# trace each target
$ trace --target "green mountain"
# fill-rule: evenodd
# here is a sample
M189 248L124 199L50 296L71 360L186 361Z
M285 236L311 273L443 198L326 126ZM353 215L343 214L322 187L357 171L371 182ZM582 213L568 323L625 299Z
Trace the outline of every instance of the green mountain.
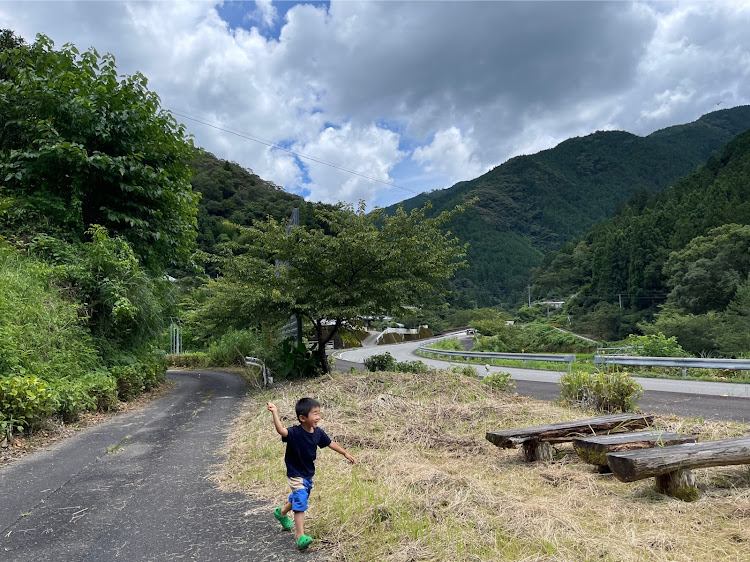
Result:
M293 208L299 208L300 223L304 225L313 224L313 210L321 204L305 202L302 197L288 193L274 183L264 180L250 170L246 169L235 163L219 159L209 152L197 153L190 165L193 171L192 184L193 191L201 194L198 212L198 233L197 244L199 249L214 254L217 243L227 242L236 236L237 230L232 224L248 226L256 219L262 219L270 215L279 220L287 218L291 215Z
M721 319L714 318L701 325L698 318L732 309L736 317L750 317L750 283L750 134L749 130L735 138L720 152L710 158L706 164L657 195L636 197L621 209L614 217L591 228L580 241L566 245L548 258L534 279L534 291L539 294L560 296L577 295L568 308L575 318L582 318L588 332L618 338L636 329L636 323L651 319L658 309L656 305L666 305L657 322L657 327L666 333L680 334L680 343L695 352L714 349L726 349L727 336L720 342L707 343L705 332L700 339L675 326L700 326L699 331L717 330ZM734 302L738 294L748 298L744 303Z
M554 148L532 155L515 157L474 180L459 183L447 189L419 195L400 203L407 211L431 201L435 214L477 196L479 203L454 221L449 227L461 240L470 244L467 257L470 267L459 272L455 284L461 296L456 304L460 306L485 306L500 303L518 304L524 297L532 269L540 265L544 254L583 234L593 225L611 216L617 208L639 193L654 194L666 188L701 164L733 138L750 127L750 105L710 113L691 123L670 127L642 137L621 131L597 132L587 136L566 140Z

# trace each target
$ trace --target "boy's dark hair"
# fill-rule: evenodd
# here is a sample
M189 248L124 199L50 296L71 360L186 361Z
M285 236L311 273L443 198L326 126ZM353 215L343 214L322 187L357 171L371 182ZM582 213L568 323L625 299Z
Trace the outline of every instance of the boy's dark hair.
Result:
M300 416L308 416L311 410L316 407L320 408L320 403L314 399L307 397L300 399L296 404L295 408L296 414L298 421Z

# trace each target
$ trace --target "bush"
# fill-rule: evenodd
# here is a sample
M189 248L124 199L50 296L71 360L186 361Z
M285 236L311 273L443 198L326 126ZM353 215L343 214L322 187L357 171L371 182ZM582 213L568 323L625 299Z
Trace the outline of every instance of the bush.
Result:
M511 392L515 387L515 382L511 379L512 375L507 372L497 372L486 376L482 379L482 383L490 386L494 390L504 392Z
M128 401L140 395L145 389L144 377L142 370L135 365L126 365L124 366L115 366L110 368L110 371L116 380L118 397L123 401Z
M54 413L58 405L56 395L53 389L44 380L31 376L12 376L0 378L0 419L5 422L6 427L11 426L16 429L25 428L32 430L40 427L43 422Z
M477 372L475 368L469 365L462 366L458 365L451 366L451 372L459 374L473 378L477 378Z
M73 379L63 378L50 382L50 386L56 395L57 403L56 413L60 415L65 423L77 421L81 413L92 410L96 408L96 399L89 393L86 385L79 379Z
M623 372L608 373L604 372L590 373L580 370L575 370L570 373L562 375L559 382L560 390L560 397L566 402L575 404L587 409L608 413L626 413L635 411L637 401L643 393L643 387Z
M412 373L427 373L431 370L427 365L422 362L418 360L416 361L396 362L392 370L397 372Z
M116 378L107 374L99 372L86 375L77 380L82 384L93 401L93 408L101 412L108 411L116 407L118 403L118 390Z
M632 346L634 355L649 357L687 357L688 355L678 342L675 336L667 338L661 331L656 334L640 336L635 335L631 335L626 339L626 344Z
M364 364L367 370L372 372L385 371L394 371L396 364L396 360L387 352L383 354L374 355L365 359Z
M230 330L217 341L211 344L208 351L209 361L210 365L217 366L245 366L245 356L250 356L262 346L257 332L253 330Z
M166 355L170 366L182 368L204 368L209 366L209 355L203 352L196 352L192 353L172 354Z
M460 351L464 351L463 347L459 340L455 338L451 338L447 339L441 340L430 344L427 347L434 349L445 350Z

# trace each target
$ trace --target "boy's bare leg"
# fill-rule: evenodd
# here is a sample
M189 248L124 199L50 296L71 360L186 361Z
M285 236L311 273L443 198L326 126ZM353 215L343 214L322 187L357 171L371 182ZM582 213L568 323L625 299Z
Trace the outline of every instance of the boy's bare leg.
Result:
M281 514L282 516L286 516L292 508L292 504L291 502L287 502L281 509Z
M297 541L304 534L304 530L305 512L296 512L295 510L294 514L295 532L295 537Z

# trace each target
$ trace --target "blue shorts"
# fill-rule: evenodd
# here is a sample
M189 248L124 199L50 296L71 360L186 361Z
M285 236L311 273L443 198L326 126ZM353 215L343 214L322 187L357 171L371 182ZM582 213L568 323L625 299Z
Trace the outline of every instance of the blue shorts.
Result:
M288 501L292 503L292 510L295 512L305 512L308 508L308 499L313 487L313 482L311 478L310 479L298 477L289 477L288 482L293 492L289 496Z

